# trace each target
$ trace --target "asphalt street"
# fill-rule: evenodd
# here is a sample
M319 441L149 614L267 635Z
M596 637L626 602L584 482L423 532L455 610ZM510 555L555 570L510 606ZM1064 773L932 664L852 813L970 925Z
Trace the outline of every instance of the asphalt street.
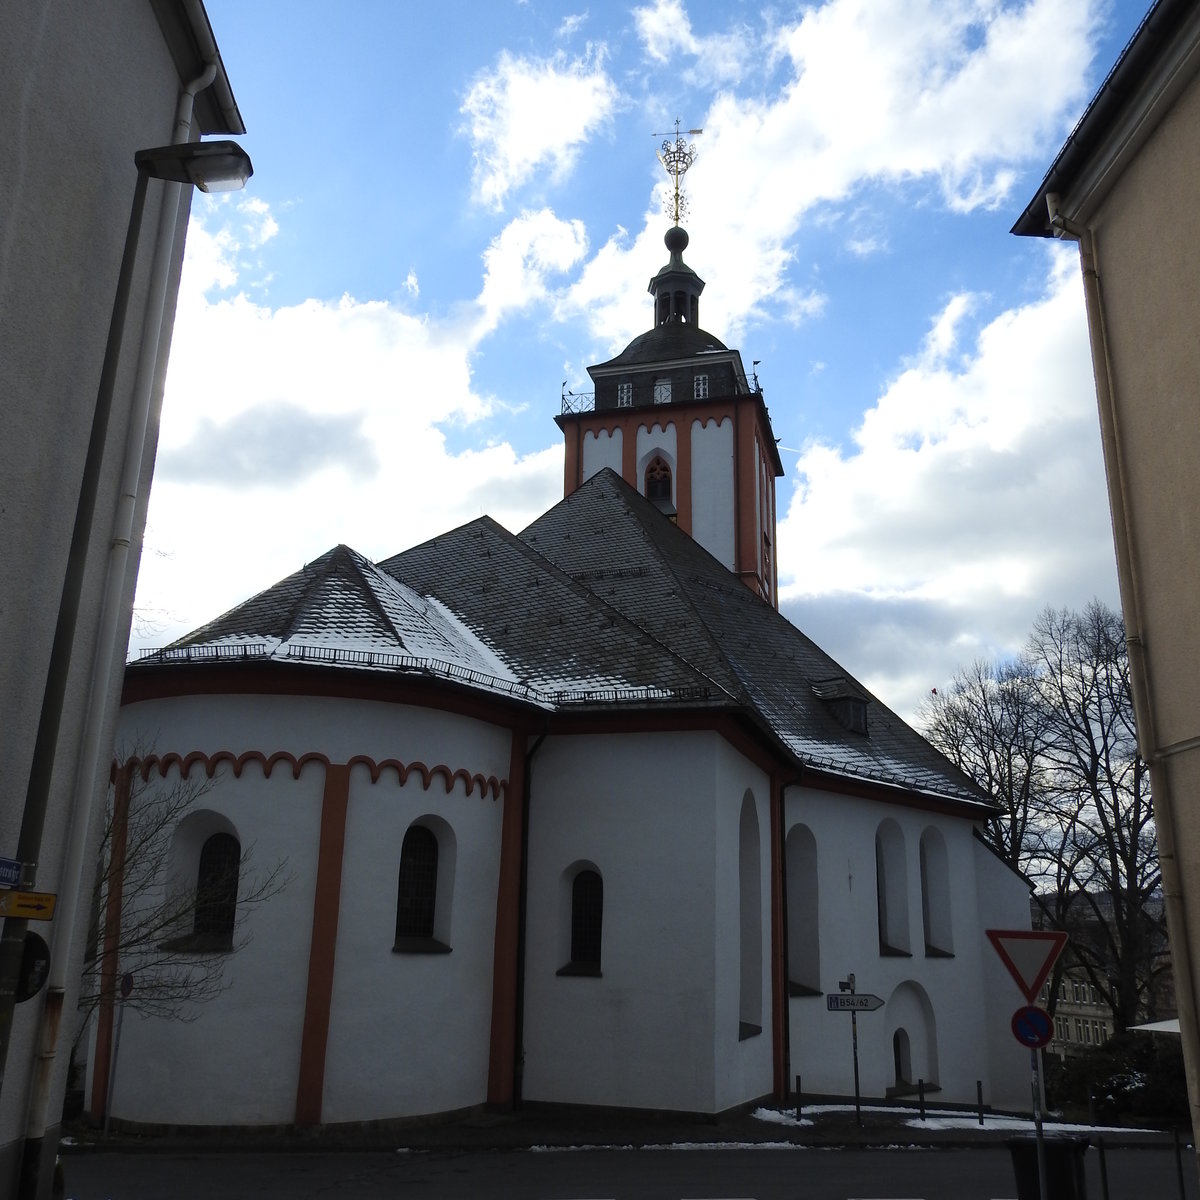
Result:
M273 1200L327 1200L332 1196L354 1200L675 1200L1015 1200L1018 1194L1009 1151L997 1146L973 1148L825 1148L795 1145L766 1148L730 1148L716 1144L681 1148L510 1150L432 1150L197 1152L80 1152L65 1157L66 1195L74 1200L235 1200L245 1196ZM1110 1149L1106 1155L1108 1200L1174 1200L1181 1195L1175 1156L1169 1147ZM1098 1155L1093 1149L1085 1156L1087 1200L1105 1200ZM1189 1159L1185 1158L1183 1200L1200 1200Z

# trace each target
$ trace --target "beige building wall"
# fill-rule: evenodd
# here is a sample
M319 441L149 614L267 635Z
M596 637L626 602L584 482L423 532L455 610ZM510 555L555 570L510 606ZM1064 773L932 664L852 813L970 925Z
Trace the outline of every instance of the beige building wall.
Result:
M1141 750L1150 766L1170 937L1194 1129L1200 1131L1200 1028L1196 1001L1200 956L1200 309L1196 287L1200 274L1200 10L1192 0L1157 0L1014 229L1019 234L1066 237L1078 241L1086 295L1100 420Z
M172 143L181 84L199 75L212 37L202 3L183 0L107 0L103 5L14 2L0 4L0 408L0 536L5 546L0 595L0 856L15 859L34 747L116 287L136 181L134 151ZM95 513L90 523L86 575L35 887L63 897L70 888L64 868L84 720L90 708L110 746L126 645L157 424L133 438L141 460L132 552L116 574L121 595L111 653L96 663L105 575L128 439L139 345L146 338L159 352L151 362L153 412L160 401L192 189L150 182L137 266ZM16 1008L0 1099L0 1196L6 1196L26 1126L34 1045L45 1002L46 990ZM197 97L191 134L244 132L219 62L216 84ZM165 312L147 314L147 285L156 260L169 269ZM49 1120L56 1127L68 1065L64 1049L51 1070ZM53 946L73 924L65 904L53 922L30 924ZM74 984L63 1002L65 1046L73 1035ZM77 938L70 979L76 978L83 948ZM81 792L99 794L88 778Z

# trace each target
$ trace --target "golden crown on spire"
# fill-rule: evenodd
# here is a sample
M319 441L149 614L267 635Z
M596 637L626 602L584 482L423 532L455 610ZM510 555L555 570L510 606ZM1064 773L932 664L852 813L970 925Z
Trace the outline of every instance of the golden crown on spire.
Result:
M668 197L665 207L667 213L677 227L687 210L687 197L682 194L680 185L682 177L693 164L697 155L697 147L685 139L701 134L703 129L691 129L684 134L680 132L681 119L677 118L675 122L675 133L672 139L669 135L663 142L657 157L673 180L673 195Z

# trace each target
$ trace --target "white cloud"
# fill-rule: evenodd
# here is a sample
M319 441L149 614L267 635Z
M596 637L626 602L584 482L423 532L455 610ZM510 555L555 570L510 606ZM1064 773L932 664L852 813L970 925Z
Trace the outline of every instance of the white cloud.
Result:
M586 252L586 235L582 221L561 221L548 208L533 212L525 212L510 222L490 244L484 254L485 274L479 301L481 316L475 334L476 339L493 330L506 314L524 309L547 294L546 278L551 273L561 273L577 263Z
M801 321L821 309L824 287L794 278L793 241L805 223L851 224L845 248L859 258L888 248L886 216L840 213L868 185L907 190L906 203L934 202L959 213L1010 201L1018 164L1042 163L1086 100L1087 71L1103 0L1035 0L1007 4L992 0L830 0L764 32L771 45L758 67L759 85L719 91L704 115L689 118L704 127L685 185L692 206L686 225L703 254L706 290L702 323L734 343L750 321ZM664 174L637 236L622 233L606 243L563 302L564 311L586 312L595 337L616 346L645 326L645 308L634 300L663 227L661 203L669 184ZM698 35L681 0L660 0L634 13L647 56L671 66L716 55L718 43L733 55L754 39L743 31Z
M556 31L555 36L560 39L567 39L574 35L587 21L589 14L587 10L580 13L566 15Z
M535 172L548 174L553 183L572 168L581 147L592 133L607 121L618 100L617 88L604 70L604 47L589 47L585 56L571 59L560 53L551 58L525 58L502 52L494 69L480 74L471 85L462 106L474 148L476 185L482 202L490 209L501 210L509 194L529 181Z
M254 303L240 291L214 299L215 290L236 288L238 258L257 235L240 229L241 211L215 208L192 216L137 601L140 618L132 647L163 644L292 572L340 541L376 559L487 512L518 529L561 497L561 447L521 455L505 442L456 454L447 447L446 430L486 418L490 405L472 387L471 357L479 341L518 300L538 294L544 273L571 263L578 254L580 230L545 213L526 214L502 233L487 254L488 274L480 300L439 321L380 301L315 301L274 309ZM207 367L214 345L220 345L227 383L214 390Z
M681 0L657 0L651 5L633 10L634 20L645 54L654 62L675 66L681 55L696 61L684 74L689 81L721 84L738 81L742 76L756 49L752 36L744 26L735 27L732 31L702 36L696 34Z
M993 317L963 349L964 328L981 297L954 296L935 320L920 353L904 366L859 424L849 452L818 443L806 446L789 473L797 480L792 501L779 526L780 565L793 571L781 584L785 611L849 669L863 671L866 682L911 711L922 696L975 656L1011 652L1021 645L1035 614L1046 605L1080 606L1095 594L1115 603L1115 571L1077 257L1070 249L1053 253L1044 297Z

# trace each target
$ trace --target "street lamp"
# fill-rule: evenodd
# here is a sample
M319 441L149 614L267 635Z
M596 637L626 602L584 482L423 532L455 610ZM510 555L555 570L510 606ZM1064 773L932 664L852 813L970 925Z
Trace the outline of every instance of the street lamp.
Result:
M46 680L16 855L22 866L20 886L27 889L35 883L81 597L102 466L149 180L194 185L207 192L239 189L254 172L249 157L237 143L225 140L209 142L188 142L135 152L137 178L115 295ZM24 919L6 918L0 938L0 1095L3 1085L27 923ZM69 911L63 921L70 922L73 914ZM68 887L80 881L63 880Z
M221 192L241 189L253 173L251 161L239 144L228 140L210 142L183 143L135 152L134 160L139 172L139 182L146 176L170 182L193 184L206 192Z

